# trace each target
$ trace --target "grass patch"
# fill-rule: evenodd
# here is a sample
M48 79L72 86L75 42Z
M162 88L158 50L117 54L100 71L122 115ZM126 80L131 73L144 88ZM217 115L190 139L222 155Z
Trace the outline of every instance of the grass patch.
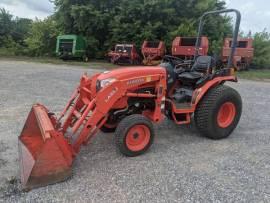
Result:
M237 73L237 74L239 77L240 78L252 80L269 81L270 81L270 69L263 69L261 70L256 70L242 71Z
M101 69L112 69L118 66L115 65L110 63L109 63L104 60L91 60L91 58L89 62L87 62L72 60L64 61L60 59L51 57L35 57L17 56L0 56L0 60L4 60L21 61L31 62L53 64L62 65L60 64L66 65L81 66L86 68Z

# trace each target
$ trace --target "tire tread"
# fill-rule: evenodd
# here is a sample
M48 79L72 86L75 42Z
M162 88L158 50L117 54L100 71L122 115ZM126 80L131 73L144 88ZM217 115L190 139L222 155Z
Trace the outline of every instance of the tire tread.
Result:
M230 95L228 94L234 95L235 99L236 98L239 102L240 100L241 108L237 110L240 115L238 115L235 122L237 124L240 118L242 109L242 103L241 98L238 92L232 88L228 86L223 85L219 85L209 90L199 103L196 109L194 118L197 128L201 134L212 139L219 139L227 137L234 130L234 128L227 133L228 135L224 136L217 135L215 132L214 127L212 123L213 115L212 116L215 107L216 109L216 104L217 100L225 95Z
M117 147L123 155L130 156L130 157L137 156L144 153L148 148L152 145L153 141L155 135L153 125L151 121L149 119L142 115L138 114L133 114L123 119L119 124L116 129L115 134L115 142ZM126 148L125 141L126 134L131 127L135 125L133 124L143 124L148 126L150 131L151 135L150 141L147 147L146 147L142 150L137 152L133 152Z

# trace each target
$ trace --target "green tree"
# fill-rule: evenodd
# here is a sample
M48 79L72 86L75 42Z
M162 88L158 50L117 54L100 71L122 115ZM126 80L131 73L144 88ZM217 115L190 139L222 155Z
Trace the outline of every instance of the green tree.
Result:
M33 56L37 56L46 55L51 56L53 55L55 51L56 39L60 32L58 29L57 24L53 18L51 17L48 18L44 20L39 20L37 19L33 22L28 36L25 40L25 42L28 48L28 54L32 55Z
M43 55L53 55L58 34L75 34L82 35L86 38L88 46L88 50L93 57L101 58L115 43L135 43L139 48L145 39L150 40L164 40L170 50L171 43L176 36L196 36L199 17L206 11L224 9L226 5L224 0L131 0L51 0L56 5L56 12L50 17L44 20L35 20L33 23L30 19L15 18L4 9L0 9L0 47L8 47L14 50L26 50L28 54L36 56ZM219 16L209 16L206 20L203 35L208 36L210 43L210 54L219 54L222 46L224 37L230 36L232 30L231 19L229 16ZM268 57L268 40L265 33L256 33L254 42L255 50L255 58L254 60L256 64L268 64L267 60L264 56Z
M57 10L56 14L55 14L59 28L62 31L67 34L77 34L82 35L86 38L88 45L88 49L92 56L98 57L102 55L102 58L105 49L104 46L105 43L108 38L109 28L110 21L112 17L116 15L116 11L118 6L120 5L119 0L109 0L111 1L103 0L78 0L80 1L72 0L54 0Z
M198 18L206 11L225 8L225 2L222 0L135 0L98 0L54 0L56 7L56 15L57 22L61 30L68 34L79 34L85 36L88 40L89 49L91 50L93 55L99 56L103 54L116 43L123 42L135 43L139 48L144 40L165 40L168 46L177 35L195 36L198 23ZM220 41L230 30L230 18L219 16L211 17L207 20L205 32L213 41Z
M15 17L8 12L4 8L0 9L0 49L1 55L16 55L25 54L26 44L25 46L24 40L26 37L29 31L32 21L33 20L22 18L17 18L19 17L13 18Z
M24 40L27 36L29 32L33 21L30 19L24 18L20 18L16 17L14 21L14 27L12 33L12 37L16 43L18 43L22 45L25 45Z
M13 27L13 22L12 20L13 16L7 11L3 8L0 8L0 47L5 47L6 44L12 40L11 37L12 32L14 25Z
M253 62L256 68L270 68L270 33L269 33L265 30L261 31L263 32L259 32L254 35L253 48L254 46L254 58Z

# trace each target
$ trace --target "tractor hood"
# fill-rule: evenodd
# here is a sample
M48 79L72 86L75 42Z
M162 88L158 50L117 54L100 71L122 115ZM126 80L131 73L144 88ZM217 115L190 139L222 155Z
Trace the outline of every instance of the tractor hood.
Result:
M113 78L118 80L122 80L139 77L142 76L152 75L159 74L166 74L166 70L162 67L156 66L146 66L148 67L143 66L139 66L137 67L131 67L121 68L110 71L106 71L98 76L97 80L102 80L110 78Z

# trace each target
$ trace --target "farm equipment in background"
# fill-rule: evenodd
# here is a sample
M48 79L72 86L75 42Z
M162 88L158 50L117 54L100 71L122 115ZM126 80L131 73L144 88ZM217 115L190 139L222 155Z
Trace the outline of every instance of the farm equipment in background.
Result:
M173 40L172 47L172 55L180 58L186 60L193 60L196 50L196 37L177 37ZM208 54L209 44L208 38L204 36L201 36L199 42L199 46L198 55L202 56L206 56Z
M117 44L114 48L114 50L110 51L107 56L109 61L114 64L127 64L136 65L140 64L141 60L141 59L138 53L134 44Z
M115 131L115 139L116 145L121 153L127 156L137 156L146 152L153 143L155 135L153 123L161 122L166 116L178 125L189 124L193 115L198 129L201 134L212 139L220 139L228 137L236 127L241 117L242 103L240 95L232 88L223 84L228 81L237 82L232 65L232 61L235 49L241 16L237 10L230 9L208 12L201 17L196 44L194 59L191 69L186 70L183 66L183 60L172 56L165 56L162 63L158 66L121 68L96 74L92 76L83 75L78 86L75 90L61 114L57 117L41 104L34 105L29 115L19 138L19 147L22 188L30 189L62 181L70 176L73 161L83 145L87 145L98 131L109 132ZM227 66L219 70L215 70L215 60L209 56L199 56L199 43L203 27L204 18L210 15L215 15L229 12L235 12L237 17L234 32L232 46Z
M254 48L252 47L253 39L249 38L238 38L237 44L235 52L233 59L233 63L237 70L248 70L249 65L251 64L254 54ZM227 63L230 54L232 42L232 38L225 38L223 47L222 52L222 61L225 63Z
M143 64L149 66L154 65L159 65L166 52L166 47L164 42L162 41L144 41L144 42L141 49L144 60L143 58Z
M89 60L89 59L86 52L86 42L84 38L80 36L76 35L62 35L57 37L56 51L56 55L60 58L64 60L73 59L80 59L86 62Z

